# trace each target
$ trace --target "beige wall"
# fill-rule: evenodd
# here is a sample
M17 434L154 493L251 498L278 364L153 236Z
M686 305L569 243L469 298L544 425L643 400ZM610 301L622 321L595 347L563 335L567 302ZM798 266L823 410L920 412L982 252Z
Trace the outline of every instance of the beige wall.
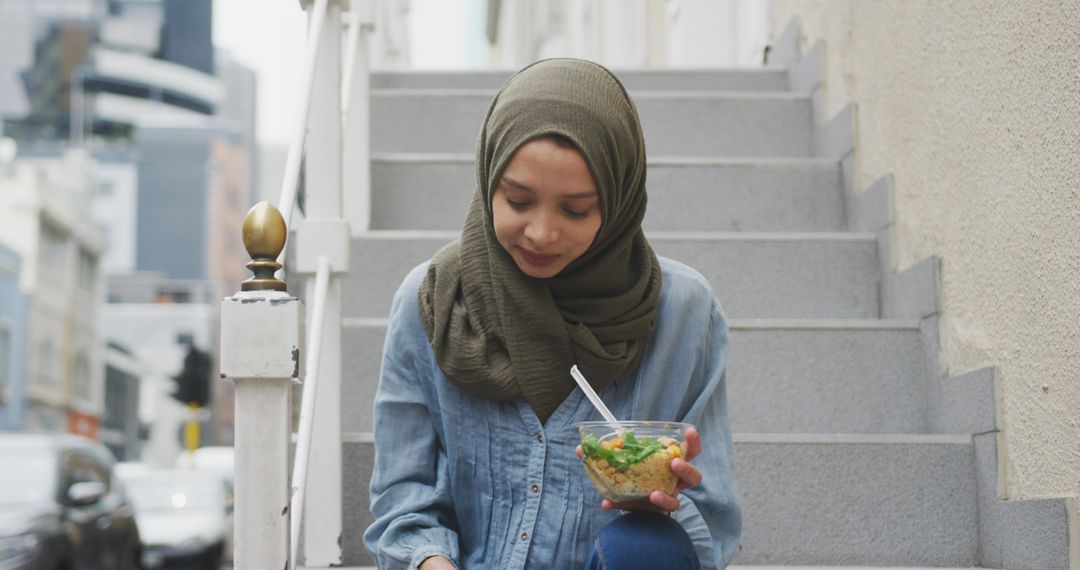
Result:
M825 40L827 117L851 101L857 105L857 188L862 189L887 172L895 175L894 269L900 269L936 253L943 261L942 373L948 377L991 364L1000 370L999 420L1004 427L1002 456L1008 498L1076 496L1080 488L1080 3L1074 0L913 2L909 0L773 0L771 22L773 38L794 18L801 22L803 52L819 40Z

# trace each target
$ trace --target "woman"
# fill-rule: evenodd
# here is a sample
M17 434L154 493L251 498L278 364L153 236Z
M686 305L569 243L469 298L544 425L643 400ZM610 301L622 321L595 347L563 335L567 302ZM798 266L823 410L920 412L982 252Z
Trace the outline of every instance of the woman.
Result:
M478 182L461 237L407 275L393 302L375 408L376 460L371 487L374 522L363 538L382 568L724 568L735 553L741 521L735 497L731 440L724 393L727 329L719 304L705 279L689 267L655 256L641 229L646 204L644 140L636 109L619 81L602 66L580 60L558 59L538 62L513 75L493 100L479 137L476 159ZM579 458L577 422L601 419L568 375L576 363L618 419L680 420L698 426L687 433L688 460L671 462L681 482L675 497L656 491L648 500L626 505L602 501L587 479Z

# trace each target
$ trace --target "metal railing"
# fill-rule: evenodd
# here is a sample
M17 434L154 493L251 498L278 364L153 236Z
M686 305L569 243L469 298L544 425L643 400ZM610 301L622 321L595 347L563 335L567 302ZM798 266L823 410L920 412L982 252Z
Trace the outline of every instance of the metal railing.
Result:
M310 5L300 103L290 145L277 211L267 203L256 204L244 222L244 241L254 261L248 265L256 274L237 294L222 301L222 375L236 383L237 498L235 506L235 565L239 568L296 568L303 518L305 566L327 567L341 565L341 330L341 277L349 271L349 248L352 232L367 229L367 190L369 186L368 103L369 68L366 37L373 29L371 0L314 0ZM308 322L303 374L300 333L305 319L302 303L285 293L285 285L273 276L284 256L285 235L291 230L295 236L293 272L307 277ZM286 458L291 436L292 385L304 377L291 482ZM307 161L305 219L293 224L302 160ZM347 215L343 208L345 187L361 189L360 200ZM342 66L343 9L349 8L347 65ZM318 517L305 517L305 503L310 503ZM349 169L344 168L343 149L349 149ZM283 495L285 506L274 500Z

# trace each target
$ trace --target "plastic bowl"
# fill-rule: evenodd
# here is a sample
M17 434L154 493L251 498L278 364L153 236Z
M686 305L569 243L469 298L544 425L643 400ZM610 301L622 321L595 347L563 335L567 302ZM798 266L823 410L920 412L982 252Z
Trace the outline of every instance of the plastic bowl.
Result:
M678 477L670 470L670 462L677 457L685 457L685 431L693 425L685 423L658 421L623 421L612 423L604 420L578 423L582 446L584 468L600 495L615 502L625 502L646 499L654 489L673 495L678 483ZM616 450L620 451L610 454L605 452Z

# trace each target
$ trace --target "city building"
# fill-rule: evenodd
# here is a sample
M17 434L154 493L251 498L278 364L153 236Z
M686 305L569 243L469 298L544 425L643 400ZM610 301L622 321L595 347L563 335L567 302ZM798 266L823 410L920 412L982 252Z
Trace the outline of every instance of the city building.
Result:
M0 173L0 240L23 257L18 286L29 298L27 317L26 409L22 427L29 430L46 431L69 431L90 436L96 435L103 412L101 339L97 321L104 294L99 262L104 249L102 234L96 223L87 215L94 190L94 163L83 152L71 151L60 157L16 158L7 172Z
M245 212L250 207L247 153L241 134L215 128L197 127L140 127L136 141L139 149L135 268L141 271L159 271L174 279L207 279L216 281L224 290L238 290L247 256L240 239L240 230Z
M28 312L31 326L26 429L81 429L104 440L118 456L171 464L179 441L176 433L187 412L169 397L188 340L213 355L221 290L238 290L247 257L240 239L240 226L253 194L255 159L255 73L212 45L212 0L0 0L0 106L1 132L18 140L24 154L57 159L68 146L83 149L95 164L85 185L92 200L84 210L101 226L94 275L110 275L110 287L96 289L98 303L108 297L104 321L83 327L102 331L94 352L62 365L46 357L79 344L81 325L62 327L34 315L56 313L61 303L48 301L59 293L41 279L21 284L24 291L34 291L33 306L55 308ZM207 419L206 437L231 443L231 390L221 382L213 382L213 408L203 412ZM83 361L93 362L93 417L62 418L58 411L82 392ZM72 233L47 216L41 224L45 244ZM138 331L167 324L161 335L147 335ZM0 195L1 208L11 208L9 196ZM88 407L70 404L76 412Z
M104 396L106 413L101 423L99 438L113 453L119 461L132 461L141 458L142 420L139 413L140 393L142 378L145 373L145 365L123 346L110 341L105 348L105 359Z
M27 296L19 286L21 258L16 252L0 243L0 431L19 429L22 424L26 402L26 362Z

